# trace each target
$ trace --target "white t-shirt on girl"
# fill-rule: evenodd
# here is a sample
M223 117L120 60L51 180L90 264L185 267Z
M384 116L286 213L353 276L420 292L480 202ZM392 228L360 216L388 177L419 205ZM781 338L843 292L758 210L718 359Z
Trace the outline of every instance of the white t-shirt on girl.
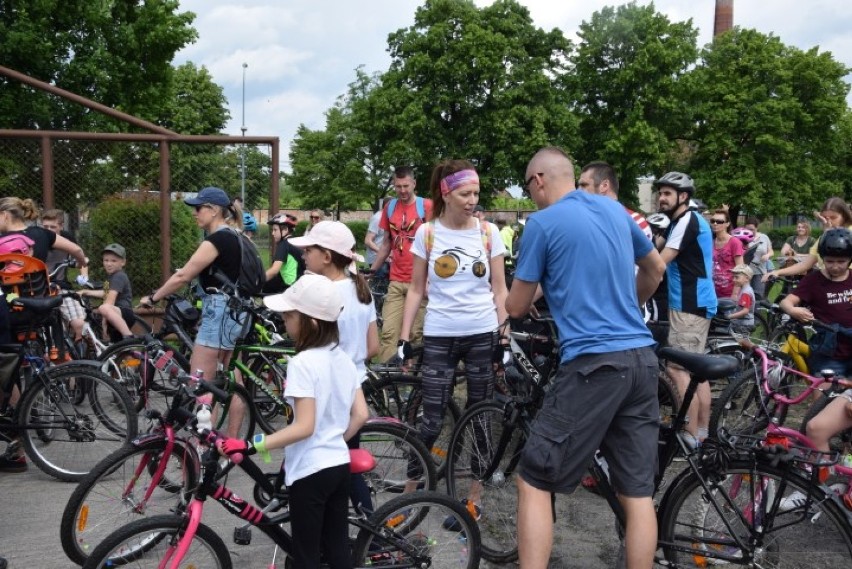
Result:
M316 421L313 435L301 441L291 444L285 448L285 482L289 487L294 482L327 468L350 463L349 452L343 436L349 424L351 411L356 391L361 385L353 362L341 348L328 346L309 349L294 355L288 362L287 381L284 394L291 406L295 409L293 397L314 398L316 406Z
M361 303L358 298L355 283L350 277L342 280L334 281L342 298L344 308L338 319L338 325L340 337L339 347L353 359L361 382L366 376L367 340L367 330L370 324L376 321L376 310L372 298L368 304Z
M424 336L452 337L465 336L493 331L498 327L497 314L490 282L490 263L479 222L471 229L454 230L446 228L438 219L432 222L433 243L427 263L428 297L424 327ZM411 252L422 259L426 259L426 224L417 229ZM490 223L491 258L504 255L506 250L496 226Z

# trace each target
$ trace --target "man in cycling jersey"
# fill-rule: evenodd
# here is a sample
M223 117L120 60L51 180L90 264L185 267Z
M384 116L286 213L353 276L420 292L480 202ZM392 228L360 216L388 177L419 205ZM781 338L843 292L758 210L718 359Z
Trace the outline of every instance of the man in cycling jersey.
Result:
M653 183L658 190L658 210L671 218L666 243L660 254L667 265L666 273L669 295L669 328L668 342L671 347L703 354L711 321L717 310L717 299L712 277L713 257L713 237L708 222L696 211L689 206L696 188L691 177L679 172L669 172ZM694 444L706 437L710 418L711 395L708 382L701 382L689 409L690 420L686 428ZM667 372L683 396L689 382L689 373L681 367L670 363L667 367Z
M600 161L594 161L584 166L578 181L578 187L583 190L594 194L603 195L618 201L619 183L614 168L606 162ZM643 215L624 206L626 210L649 239L653 239L651 228L647 220Z
M627 517L625 550L628 568L651 568L656 547L656 519L652 500L659 417L657 394L657 359L652 349L653 339L641 316L638 306L649 298L661 280L665 265L649 239L618 203L602 196L575 190L573 162L561 149L549 146L536 153L527 167L524 189L540 209L527 219L513 284L506 303L508 314L516 319L528 313L540 284L557 327L562 364L534 421L518 467L518 530L520 565L526 569L547 568L552 545L551 492L570 493L576 488L597 449L602 450Z

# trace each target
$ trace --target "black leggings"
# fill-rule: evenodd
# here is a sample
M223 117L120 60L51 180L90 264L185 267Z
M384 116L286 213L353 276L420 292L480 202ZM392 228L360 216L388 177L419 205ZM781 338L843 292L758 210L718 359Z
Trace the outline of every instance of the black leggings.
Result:
M294 569L318 569L320 565L320 555L327 565L333 569L351 569L351 554L348 536L348 512L350 472L349 463L327 468L294 482L289 488L289 505L290 509L294 564Z

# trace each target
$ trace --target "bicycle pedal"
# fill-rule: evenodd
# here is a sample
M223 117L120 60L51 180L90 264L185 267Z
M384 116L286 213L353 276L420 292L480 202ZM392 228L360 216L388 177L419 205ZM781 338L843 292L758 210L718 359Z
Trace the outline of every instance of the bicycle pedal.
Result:
M252 537L251 528L245 527L234 527L233 539L234 543L238 545L250 545Z

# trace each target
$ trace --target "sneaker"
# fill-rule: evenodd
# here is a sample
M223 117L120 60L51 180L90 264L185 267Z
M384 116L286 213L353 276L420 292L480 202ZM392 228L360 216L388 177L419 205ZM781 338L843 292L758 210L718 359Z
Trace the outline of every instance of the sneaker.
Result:
M467 499L463 499L461 502L465 507L473 519L478 522L481 518L481 508ZM462 528L458 522L457 518L453 516L448 516L442 524L443 528L449 531L462 531Z
M801 491L796 491L783 498L779 504L779 512L785 512L790 511L804 506L807 502L807 498Z
M27 470L28 466L26 459L23 455L16 456L6 453L0 456L0 472L17 473L23 472Z

